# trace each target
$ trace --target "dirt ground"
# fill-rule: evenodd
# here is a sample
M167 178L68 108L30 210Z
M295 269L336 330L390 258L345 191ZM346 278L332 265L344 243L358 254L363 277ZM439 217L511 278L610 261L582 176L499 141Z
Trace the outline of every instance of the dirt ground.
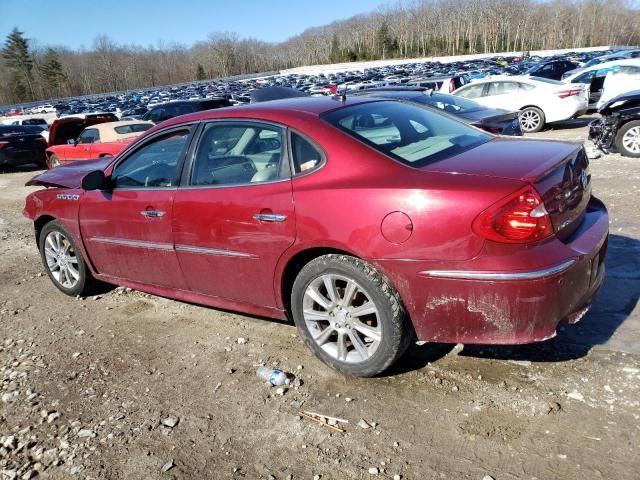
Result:
M610 207L611 231L605 284L592 310L578 325L561 327L556 338L537 345L513 347L430 345L412 347L400 364L383 378L349 379L324 366L310 354L291 325L205 308L122 289L109 290L100 296L74 299L61 294L43 273L30 224L21 214L25 195L32 190L22 185L36 172L27 170L0 173L0 396L0 479L28 478L129 479L314 479L400 478L405 479L543 479L636 479L640 477L640 313L640 161L609 155L591 161L594 192ZM280 395L255 378L255 367L263 362L296 374L304 383ZM350 420L342 434L297 416L302 409ZM586 120L579 119L537 136L585 140ZM360 419L368 421L370 428L358 426Z

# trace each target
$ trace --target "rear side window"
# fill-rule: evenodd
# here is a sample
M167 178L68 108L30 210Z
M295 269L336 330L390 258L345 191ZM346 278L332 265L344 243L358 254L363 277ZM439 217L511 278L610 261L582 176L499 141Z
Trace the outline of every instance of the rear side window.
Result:
M490 136L431 110L399 102L380 101L340 108L321 115L323 119L354 138L363 142L376 150L412 167L419 168L458 154L473 148L490 140Z
M292 155L294 167L294 171L296 174L311 171L319 167L322 162L323 156L317 148L310 142L303 137L295 133L291 133L291 139Z
M489 84L488 91L487 95L489 96L510 94L518 91L518 83L514 82L495 82Z
M464 98L468 98L472 99L474 98L478 98L482 96L483 90L485 86L483 83L478 85L472 85L467 87L462 90L455 92L455 94Z
M190 183L197 186L220 186L253 184L279 180L281 176L281 169L283 152L282 147L282 132L280 128L259 124L235 122L212 122L207 125L202 132L192 168Z
M119 134L127 134L132 133L143 132L151 128L154 125L146 124L133 124L120 126L114 128L115 132Z

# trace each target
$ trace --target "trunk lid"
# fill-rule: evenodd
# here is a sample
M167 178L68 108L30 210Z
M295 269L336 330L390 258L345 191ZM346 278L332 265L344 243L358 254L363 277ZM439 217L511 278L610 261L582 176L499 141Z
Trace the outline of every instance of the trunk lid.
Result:
M500 137L459 155L423 167L422 171L507 178L532 184L543 199L545 206L551 217L556 234L562 241L570 236L581 221L591 195L591 185L587 157L582 145L556 141Z

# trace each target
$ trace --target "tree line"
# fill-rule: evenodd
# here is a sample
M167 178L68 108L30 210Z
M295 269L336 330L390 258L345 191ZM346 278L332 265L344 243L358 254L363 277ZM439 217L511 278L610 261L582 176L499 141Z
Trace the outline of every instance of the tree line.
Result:
M206 39L191 46L160 44L145 48L117 43L105 35L98 36L90 49L74 50L63 47L38 47L16 28L7 36L0 59L0 105L62 97L150 87L317 64L382 59L585 47L604 45L635 45L640 43L640 11L628 0L555 0L542 2L537 0L399 0L397 2L349 19L310 29L281 43L269 43L231 33L212 33Z

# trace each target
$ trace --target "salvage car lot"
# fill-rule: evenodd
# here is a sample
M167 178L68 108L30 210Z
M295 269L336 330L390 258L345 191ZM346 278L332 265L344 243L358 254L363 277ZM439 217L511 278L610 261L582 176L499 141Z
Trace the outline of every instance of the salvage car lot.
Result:
M640 170L635 159L609 155L591 161L594 193L606 202L610 212L611 230L605 284L592 311L577 325L563 327L556 338L541 344L519 347L465 347L460 351L449 345L415 347L387 377L365 380L348 378L328 369L310 354L292 326L186 304L121 289L82 299L70 299L52 288L40 265L29 222L20 214L28 188L22 186L35 172L19 171L0 175L0 235L5 249L0 268L0 360L3 377L0 431L6 453L0 459L0 470L39 468L47 478L66 478L74 472L78 478L266 478L366 478L377 468L379 478L481 478L487 474L499 479L532 478L633 478L640 467L638 451L640 392L640 314L637 303L640 292L640 214L637 209ZM296 374L304 383L279 395L255 377L255 366L263 362ZM585 140L587 116L535 136L571 140ZM297 417L300 409L348 419L344 435ZM367 420L371 428L358 427L359 419Z

